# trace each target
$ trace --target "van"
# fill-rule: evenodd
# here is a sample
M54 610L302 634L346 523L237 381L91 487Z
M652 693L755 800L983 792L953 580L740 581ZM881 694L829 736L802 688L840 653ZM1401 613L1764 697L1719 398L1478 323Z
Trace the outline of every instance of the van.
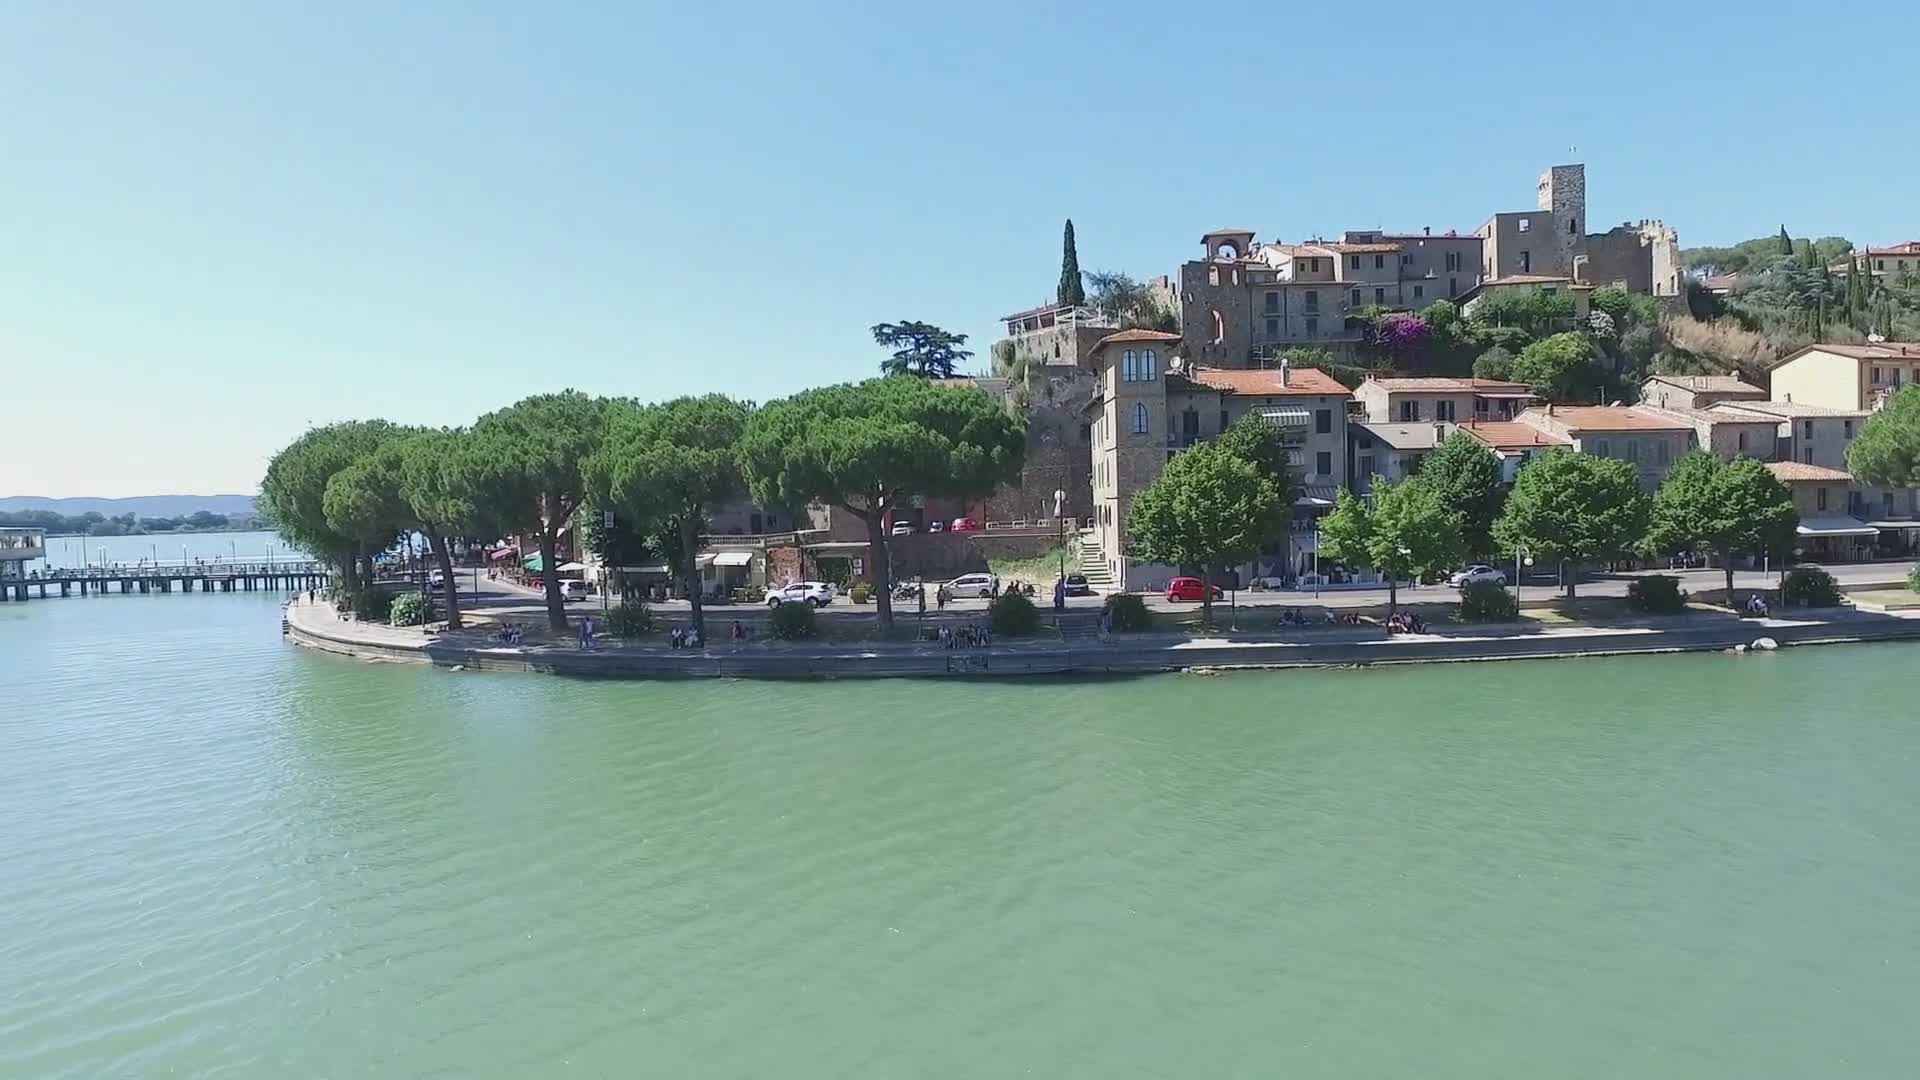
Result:
M563 601L585 600L589 597L588 589L584 581L576 579L565 579L560 582L560 593Z

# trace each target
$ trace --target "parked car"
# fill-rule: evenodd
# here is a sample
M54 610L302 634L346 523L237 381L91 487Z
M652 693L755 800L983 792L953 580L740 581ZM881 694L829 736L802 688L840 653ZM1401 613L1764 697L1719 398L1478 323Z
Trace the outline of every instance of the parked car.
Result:
M1199 578L1191 577L1176 577L1169 584L1165 598L1170 602L1202 602L1205 598L1203 591L1205 587ZM1224 595L1219 586L1212 586L1211 590L1212 598L1219 599Z
M997 576L990 573L973 573L956 578L946 584L949 593L957 597L976 596L982 598L990 598L998 591L999 583Z
M768 607L776 607L782 603L811 603L815 608L823 607L832 602L836 595L836 589L832 583L817 581L803 581L768 590L764 598Z
M1086 576L1080 573L1075 573L1065 576L1065 594L1072 596L1092 595L1093 591Z
M1447 579L1447 585L1461 589L1469 585L1485 582L1490 582L1503 586L1507 584L1507 578L1503 571L1493 567L1481 564L1477 564L1465 568L1450 575Z
M933 520L928 525L926 530L930 533L939 533L945 531L945 522L938 520Z
M895 521L890 528L890 535L896 536L909 535L915 533L915 528L912 523L905 521Z
M981 527L979 521L970 517L959 517L952 519L950 525L950 532L965 532L980 531Z
M589 595L586 583L578 579L565 579L559 582L561 598L565 601L586 600Z

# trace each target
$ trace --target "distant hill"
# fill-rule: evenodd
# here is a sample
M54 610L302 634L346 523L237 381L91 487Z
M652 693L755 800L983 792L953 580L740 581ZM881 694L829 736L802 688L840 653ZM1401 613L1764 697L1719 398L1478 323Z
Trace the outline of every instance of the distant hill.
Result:
M160 495L123 498L52 498L36 496L16 496L0 497L0 512L49 511L73 517L93 511L109 517L130 513L143 517L181 517L202 510L231 517L251 516L255 514L255 499L248 495Z

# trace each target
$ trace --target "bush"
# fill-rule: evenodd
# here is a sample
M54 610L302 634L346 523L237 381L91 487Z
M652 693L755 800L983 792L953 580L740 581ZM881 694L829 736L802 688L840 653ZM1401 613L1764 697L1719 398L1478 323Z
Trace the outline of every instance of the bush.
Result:
M394 597L392 593L369 589L351 598L352 611L360 621L375 622L388 620Z
M1783 602L1789 606L1816 607L1832 607L1841 605L1841 595L1831 574L1817 567L1797 567L1787 573L1782 592Z
M629 600L625 600L609 611L605 621L605 630L612 637L627 639L644 635L653 629L650 612L644 603Z
M1039 611L1032 601L1021 593L1005 592L990 603L989 620L992 631L998 636L1015 637L1031 636L1037 629L1040 621Z
M1473 361L1472 372L1474 377L1483 379L1504 380L1511 376L1514 358L1510 351L1499 345L1494 345L1483 352Z
M388 620L393 626L416 626L423 625L431 619L433 614L431 605L424 594L410 591L394 597L389 607Z
M849 599L853 604L862 605L873 601L872 589L864 582L860 582L853 585L849 591Z
M1494 581L1482 581L1469 584L1461 592L1459 615L1463 622L1507 622L1517 618L1519 610L1518 601L1508 589Z
M775 639L793 641L813 638L816 633L816 617L813 605L805 602L782 602L770 611L769 631Z
M1687 594L1680 588L1679 578L1663 575L1654 575L1636 579L1630 583L1627 595L1628 606L1634 610L1648 613L1663 614L1678 613L1685 610Z
M1910 589L1915 592L1920 592L1920 564L1917 564L1908 576L1908 585Z
M1110 629L1115 632L1145 632L1152 628L1153 618L1141 595L1129 593L1109 594L1105 602L1105 609L1110 618Z

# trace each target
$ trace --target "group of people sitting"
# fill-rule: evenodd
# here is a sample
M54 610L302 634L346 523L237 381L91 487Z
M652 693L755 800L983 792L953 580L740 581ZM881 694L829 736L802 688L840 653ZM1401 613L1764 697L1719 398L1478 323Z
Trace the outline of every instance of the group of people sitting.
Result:
M669 644L672 649L680 649L687 648L696 649L702 647L702 639L699 629L675 627L669 633Z
M1389 634L1402 633L1426 633L1426 625L1424 621L1417 613L1407 612L1397 612L1389 616L1386 625Z
M1759 617L1763 618L1769 616L1769 606L1765 598L1760 593L1752 593L1749 597L1744 607L1744 615L1748 617Z
M505 644L512 645L518 645L522 643L524 635L524 625L517 623L510 622L503 625L499 631L494 635L495 639Z
M971 648L991 646L992 637L991 628L970 624L960 628L957 633L952 627L942 626L938 629L938 638L942 647L948 649L959 647Z

